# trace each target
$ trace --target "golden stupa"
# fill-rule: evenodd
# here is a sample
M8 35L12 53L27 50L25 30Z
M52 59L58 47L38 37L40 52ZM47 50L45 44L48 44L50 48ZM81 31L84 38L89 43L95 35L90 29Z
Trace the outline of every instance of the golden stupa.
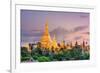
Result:
M55 37L54 35L52 42L52 47L54 48L58 48L58 45Z
M42 48L46 48L50 50L52 50L53 47L54 49L57 48L58 48L58 46L54 35L53 41L51 38L49 32L48 26L48 22L46 22L45 27L45 29L43 35L40 40L41 46Z
M48 26L48 22L46 22L45 27L45 29L43 35L40 40L40 41L42 48L51 48L52 42L49 32Z

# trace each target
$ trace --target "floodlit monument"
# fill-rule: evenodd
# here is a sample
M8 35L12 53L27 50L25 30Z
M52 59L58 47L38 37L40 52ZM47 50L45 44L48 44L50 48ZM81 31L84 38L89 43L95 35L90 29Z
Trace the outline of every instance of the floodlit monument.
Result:
M51 39L48 27L48 22L46 22L45 27L45 29L43 34L40 40L41 46L42 48L46 48L50 50L52 49L50 48L58 48L55 36L53 37L55 38Z

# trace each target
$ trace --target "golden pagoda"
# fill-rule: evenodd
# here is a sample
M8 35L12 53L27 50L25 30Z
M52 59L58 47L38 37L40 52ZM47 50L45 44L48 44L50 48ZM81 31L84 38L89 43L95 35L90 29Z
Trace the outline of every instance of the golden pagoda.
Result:
M55 51L56 49L59 50L59 48L55 37L54 35L52 42L52 46Z
M46 22L45 27L45 29L43 35L40 40L40 41L42 48L46 48L50 49L52 46L52 42L49 32L48 26L48 22Z
M62 41L60 44L61 47L59 48L65 48L65 41Z

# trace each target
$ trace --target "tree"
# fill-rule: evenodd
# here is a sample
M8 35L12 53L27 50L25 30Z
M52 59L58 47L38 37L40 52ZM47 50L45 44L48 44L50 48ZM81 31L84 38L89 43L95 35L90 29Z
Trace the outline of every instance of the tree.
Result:
M37 48L41 48L41 42L38 42L37 44Z
M73 48L70 53L71 55L71 59L78 60L80 60L80 58L82 54L82 50L81 46L78 45L74 47Z
M72 58L71 53L71 51L69 50L64 52L64 57L66 60L70 60Z
M31 57L31 55L28 51L26 47L21 47L21 60L22 62L27 61L29 61Z
M82 59L85 60L90 58L90 57L89 53L85 52L84 53L82 56Z
M45 56L41 56L36 59L40 62L49 62L50 60L50 58Z

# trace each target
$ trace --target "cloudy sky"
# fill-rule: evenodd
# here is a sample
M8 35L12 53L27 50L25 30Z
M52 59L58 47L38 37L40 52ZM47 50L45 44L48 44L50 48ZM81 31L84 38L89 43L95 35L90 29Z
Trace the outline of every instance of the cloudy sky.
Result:
M89 13L73 12L58 12L54 11L56 12L50 11L44 11L28 10L21 10L21 43L26 42L36 42L40 40L40 38L42 35L44 31L44 27L46 22L48 22L49 30L51 38L52 38L52 37L55 33L58 42L62 42L60 41L64 40L67 42L70 42L78 40L80 42L84 40L89 41Z

